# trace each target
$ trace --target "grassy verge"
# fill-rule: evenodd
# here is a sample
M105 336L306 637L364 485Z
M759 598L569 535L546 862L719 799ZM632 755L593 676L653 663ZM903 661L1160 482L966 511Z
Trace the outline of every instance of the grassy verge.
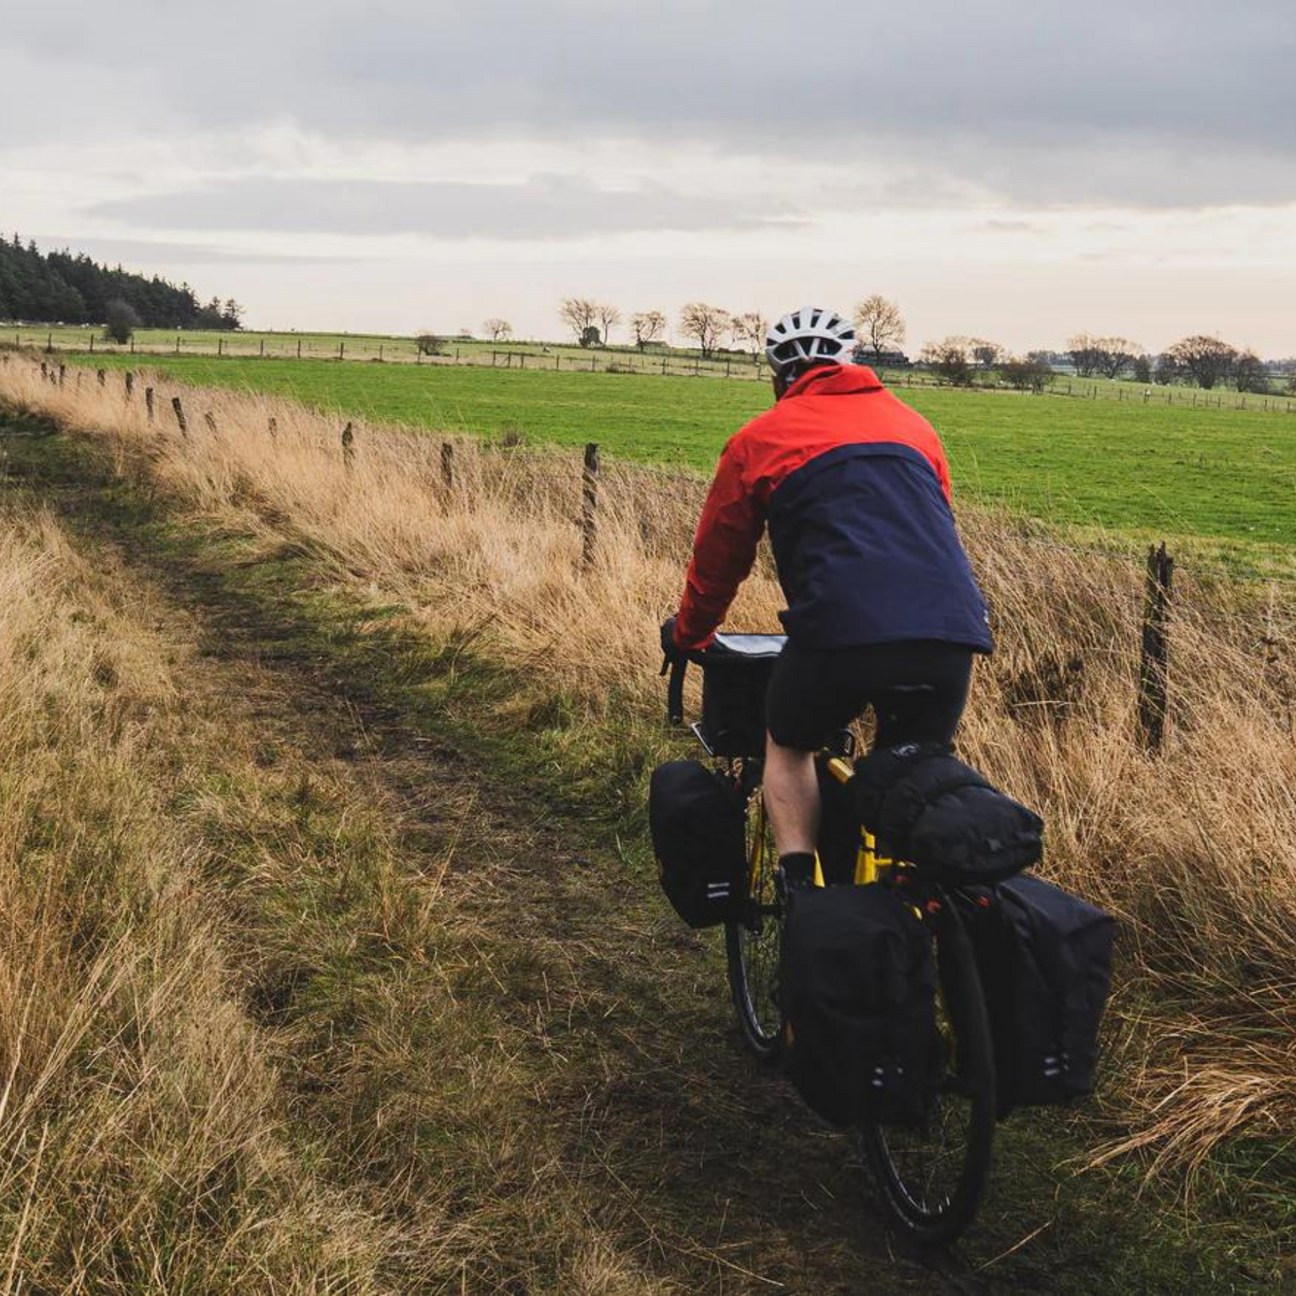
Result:
M505 822L523 805L556 826L548 835L493 825L508 859L528 858L527 869L472 862L457 893L455 868L434 870L434 889L400 869L399 905L381 879L393 860L419 844L418 832L370 856L387 864L360 868L324 851L339 825L310 811L298 816L321 827L304 872L276 809L262 838L247 836L248 809L239 797L205 817L203 835L251 905L237 915L271 987L254 998L268 1027L280 1032L297 1122L321 1139L315 1154L377 1219L414 1220L426 1240L459 1225L423 1277L464 1269L475 1288L525 1274L533 1289L628 1291L651 1281L741 1291L757 1272L791 1286L881 1290L940 1286L947 1278L902 1262L892 1268L858 1177L843 1166L843 1146L810 1130L777 1088L748 1074L736 1054L713 1045L725 1012L715 957L661 916L633 809L641 804L642 771L665 740L643 716L592 720L582 698L482 650L469 632L434 635L409 606L374 599L302 547L193 517L185 508L104 473L103 460L83 445L58 438L17 444L13 464L47 498L65 487L67 511L90 536L109 538L166 587L224 628L213 646L233 654L234 640L318 690L305 701L336 694L359 710L369 742L392 715L414 745L445 749L462 778L463 823L482 816L477 796L508 788ZM1166 1184L1137 1199L1137 1160L1074 1178L1093 1133L1086 1124L1045 1117L1006 1126L992 1203L947 1279L965 1289L1239 1291L1280 1280L1291 1203L1277 1186L1259 1199L1255 1165L1209 1162L1198 1214L1170 1210ZM472 1011L456 1017L447 1005L447 984ZM285 852L294 866L258 885ZM429 774L421 760L405 776L416 784ZM526 1188L547 1167L538 1201ZM305 771L289 759L287 789ZM284 760L273 743L258 759ZM239 796L257 797L258 777Z
M1242 562L1292 572L1291 538L1296 532L1296 417L1103 401L1037 399L1010 393L919 389L899 393L935 424L947 446L958 492L1060 525L1094 528L1137 539L1185 538ZM310 362L173 357L151 361L166 380L287 397L340 416L472 434L518 433L531 442L578 446L592 439L625 458L710 472L726 438L771 403L767 386L714 379L397 366L373 367ZM80 363L136 369L134 358L79 357Z

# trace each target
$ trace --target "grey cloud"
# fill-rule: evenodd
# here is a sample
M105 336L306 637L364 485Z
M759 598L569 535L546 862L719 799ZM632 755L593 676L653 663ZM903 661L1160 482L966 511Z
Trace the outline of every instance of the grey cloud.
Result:
M13 103L40 103L39 111L0 119L0 137L36 138L58 129L83 132L86 115L157 131L289 120L325 135L422 140L529 134L577 140L596 134L702 141L777 157L807 154L857 164L910 151L934 161L928 172L979 182L1015 200L1173 205L1296 199L1296 22L1289 0L1248 0L1225 13L1207 0L1091 0L1038 0L1025 11L1012 0L939 0L888 8L877 22L839 5L798 23L782 0L717 3L562 0L522 7L513 0L480 0L470 5L407 0L314 0L310 8L237 0L197 8L145 0L116 0L111 22L88 25L72 6L19 9L7 15L0 41ZM115 78L130 94L108 92ZM54 82L60 93L36 95Z
M681 194L658 186L618 189L601 188L577 177L540 175L521 183L402 182L258 177L241 177L205 188L99 203L90 213L149 228L314 232L350 234L415 233L451 239L552 239L664 229L690 231L754 228L790 222L794 214L783 204L763 204L759 216L744 216L732 201Z

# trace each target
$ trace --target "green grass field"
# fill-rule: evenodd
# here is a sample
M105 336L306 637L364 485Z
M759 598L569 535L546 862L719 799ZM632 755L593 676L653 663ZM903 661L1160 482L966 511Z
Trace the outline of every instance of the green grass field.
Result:
M916 388L900 394L935 423L947 446L958 491L1057 523L1114 530L1136 537L1198 537L1250 566L1264 556L1266 566L1290 567L1296 542L1296 418L1282 414L1033 397L1002 393ZM348 365L325 362L180 357L157 361L158 370L180 382L251 389L289 397L347 416L484 435L516 428L530 441L577 446L595 440L613 454L709 472L725 439L772 400L765 385L708 379L494 370L470 367ZM95 355L92 363L128 368L131 357Z
M90 351L98 358L120 355L181 357L212 356L248 359L319 359L395 363L430 363L419 355L413 337L375 334L137 329L131 344L123 346L106 341L100 326L44 326L0 323L0 343L59 353ZM705 361L694 348L655 345L642 353L628 343L585 349L572 342L446 338L441 363L453 359L457 362L581 372L613 368L661 375L664 366L668 373L699 373L749 380L762 375L750 357L736 352L720 353Z

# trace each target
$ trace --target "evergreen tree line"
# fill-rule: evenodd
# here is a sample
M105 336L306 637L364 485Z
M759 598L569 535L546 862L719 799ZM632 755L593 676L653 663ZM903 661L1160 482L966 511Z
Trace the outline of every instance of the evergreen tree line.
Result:
M10 242L0 236L0 319L47 323L98 324L108 320L112 304L125 303L142 327L233 330L240 327L241 308L231 298L223 303L217 297L202 305L188 283L178 287L156 276L148 277L97 263L84 254L72 254L69 250L42 253L33 241L24 245L16 233Z

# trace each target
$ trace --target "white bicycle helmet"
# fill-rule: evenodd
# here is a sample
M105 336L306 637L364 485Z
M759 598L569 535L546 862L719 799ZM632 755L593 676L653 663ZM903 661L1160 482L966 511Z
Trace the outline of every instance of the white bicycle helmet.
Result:
M772 368L778 373L789 376L796 371L817 365L848 362L855 343L855 331L851 322L833 311L817 307L803 307L786 315L769 329L766 341L766 356Z

